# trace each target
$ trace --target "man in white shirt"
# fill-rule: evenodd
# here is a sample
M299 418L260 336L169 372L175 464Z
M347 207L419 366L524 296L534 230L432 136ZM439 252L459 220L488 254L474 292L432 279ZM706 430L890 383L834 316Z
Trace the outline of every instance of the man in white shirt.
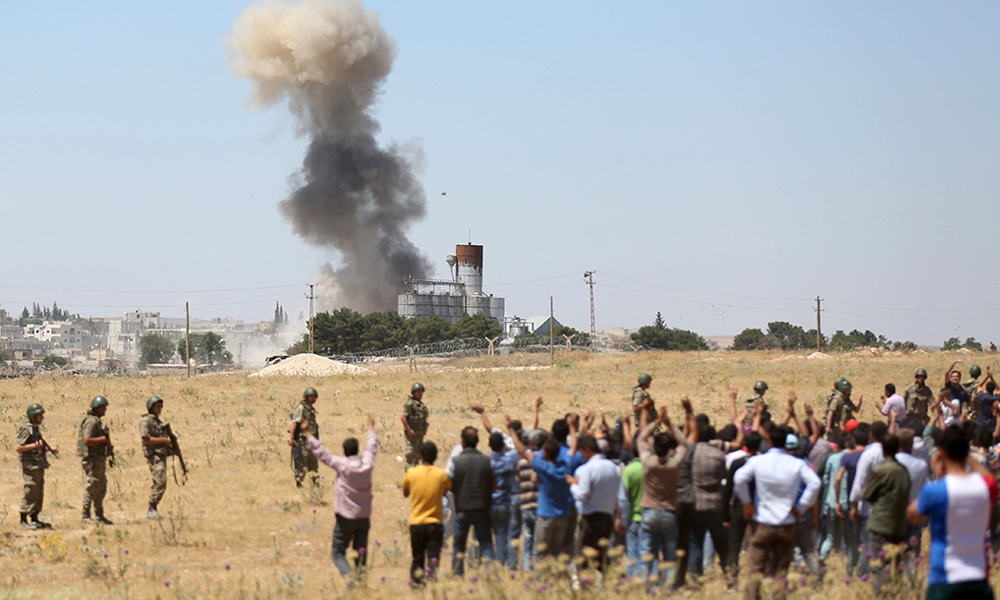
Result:
M866 447L858 461L855 477L849 495L851 527L858 533L854 539L859 541L861 545L867 548L869 544L869 531L867 527L868 518L871 511L871 505L863 500L863 492L872 470L884 462L882 444L888 431L887 423L877 421L871 424L870 435L870 442ZM858 574L863 575L869 574L870 562L866 552L861 554L858 566Z
M775 565L774 578L779 580L785 577L792 558L796 535L796 520L812 505L821 486L819 478L806 462L784 451L786 438L791 432L786 426L778 426L771 438L772 447L764 454L750 458L743 467L736 471L734 478L735 490L743 505L747 519L752 518L758 525L751 539L748 560L750 577L745 594L746 600L754 600L758 598L761 579L768 564ZM749 488L752 482L755 490L752 499Z
M888 418L894 410L900 420L905 414L906 406L904 397L898 394L894 384L890 383L885 385L885 391L882 397L884 403L880 412Z

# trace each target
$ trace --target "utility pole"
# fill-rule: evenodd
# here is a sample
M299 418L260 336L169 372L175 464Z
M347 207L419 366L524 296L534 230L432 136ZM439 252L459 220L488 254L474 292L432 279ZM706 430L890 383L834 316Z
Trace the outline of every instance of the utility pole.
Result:
M309 284L309 294L307 297L309 300L309 352L310 354L314 353L314 314L313 310L314 290L314 284Z
M821 311L822 313L821 304L822 300L818 295L815 300L816 302L816 308L815 308L817 320L817 338L816 342L817 346L817 352L821 351L822 342L821 325Z
M596 352L596 328L595 313L594 290L594 285L593 276L596 271L584 271L584 278L588 283L590 291L590 334L591 348L593 352Z
M191 377L190 344L190 325L189 306L189 302L185 302L185 307L186 318L185 335L186 366L187 379Z
M554 365L554 303L553 298L554 297L550 296L550 320L549 324L550 336L550 365Z

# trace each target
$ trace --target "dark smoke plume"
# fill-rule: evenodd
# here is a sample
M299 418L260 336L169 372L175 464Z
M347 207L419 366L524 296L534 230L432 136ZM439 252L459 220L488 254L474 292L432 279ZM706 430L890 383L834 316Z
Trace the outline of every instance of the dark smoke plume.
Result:
M292 223L295 232L314 245L336 248L341 254L342 266L336 270L328 264L322 269L319 280L321 303L329 309L345 306L361 311L394 309L400 284L406 276L427 277L432 267L406 236L408 226L425 215L425 193L413 173L419 152L405 152L398 146L381 147L375 139L380 127L371 112L397 53L395 44L380 25L378 17L353 0L309 0L292 4L270 1L249 5L236 19L229 41L232 73L254 81L253 103L263 107L286 100L302 133L311 140L293 191L280 205L281 211Z

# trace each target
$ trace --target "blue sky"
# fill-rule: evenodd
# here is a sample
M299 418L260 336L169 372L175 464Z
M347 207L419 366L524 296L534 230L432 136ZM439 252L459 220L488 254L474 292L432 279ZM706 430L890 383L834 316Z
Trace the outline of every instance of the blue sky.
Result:
M813 325L812 297L825 297L824 330L860 328L933 345L953 335L1000 342L996 252L1000 153L999 6L993 3L593 2L368 2L400 49L377 110L384 142L418 142L423 150L428 216L410 230L412 238L446 276L444 256L469 238L485 246L485 290L507 297L508 314L527 316L546 312L553 294L559 319L584 330L590 324L583 270L597 270L597 327L640 326L661 310L669 324L710 334L730 334L774 320ZM0 284L0 307L16 312L24 302L54 300L82 314L111 315L146 307L179 316L187 299L194 315L268 319L276 299L294 316L306 306L302 293L321 265L338 257L299 240L277 211L305 148L285 107L249 108L250 83L229 74L224 40L244 2L10 2L0 8L0 204L7 255Z

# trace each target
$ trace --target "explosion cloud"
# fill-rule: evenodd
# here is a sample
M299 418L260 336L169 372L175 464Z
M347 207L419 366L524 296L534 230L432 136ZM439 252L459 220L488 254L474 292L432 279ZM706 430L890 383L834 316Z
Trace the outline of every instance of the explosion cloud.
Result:
M253 80L252 102L260 108L286 100L301 132L310 140L301 171L294 179L294 191L279 204L283 215L291 221L296 234L313 244L338 250L342 259L342 267L324 266L319 276L321 304L329 309L345 306L361 311L395 309L398 291L405 276L427 277L432 267L407 237L408 226L425 215L425 196L413 172L420 153L394 145L382 148L375 138L380 128L371 111L396 58L396 45L379 23L379 17L354 0L308 0L291 4L269 0L246 7L234 21L234 30L228 41L233 74Z

